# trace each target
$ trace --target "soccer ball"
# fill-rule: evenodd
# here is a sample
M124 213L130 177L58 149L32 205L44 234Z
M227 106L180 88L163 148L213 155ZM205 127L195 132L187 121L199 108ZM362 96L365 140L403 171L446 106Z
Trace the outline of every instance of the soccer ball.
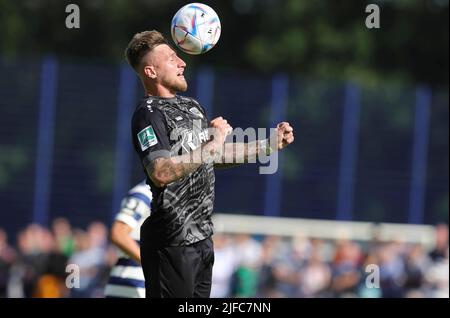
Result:
M189 54L198 55L206 52L212 49L218 41L221 33L221 26L219 18L215 11L210 7L201 3L191 3L182 7L173 17L171 25L171 35L176 45L183 51Z

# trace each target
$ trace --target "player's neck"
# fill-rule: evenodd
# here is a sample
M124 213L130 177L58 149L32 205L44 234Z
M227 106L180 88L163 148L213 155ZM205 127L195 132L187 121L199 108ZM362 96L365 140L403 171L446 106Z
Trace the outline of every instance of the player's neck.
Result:
M155 96L165 98L172 98L176 96L176 92L159 85L155 86L147 86L145 90L146 90L147 97L148 96Z

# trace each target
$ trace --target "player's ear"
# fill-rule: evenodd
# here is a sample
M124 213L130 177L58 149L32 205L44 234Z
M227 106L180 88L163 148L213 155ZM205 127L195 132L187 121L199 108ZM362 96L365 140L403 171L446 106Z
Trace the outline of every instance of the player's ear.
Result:
M148 78L155 79L157 77L156 70L154 66L152 66L148 65L144 67L144 73Z

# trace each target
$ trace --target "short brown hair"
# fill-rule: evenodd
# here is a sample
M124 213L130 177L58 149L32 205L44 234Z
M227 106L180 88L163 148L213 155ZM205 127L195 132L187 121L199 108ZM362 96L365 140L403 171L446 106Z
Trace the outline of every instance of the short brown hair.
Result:
M138 71L138 67L143 57L157 46L163 44L168 44L168 43L164 36L159 32L155 30L150 31L145 31L140 33L136 33L131 40L128 45L125 51L126 61L132 66L135 71Z

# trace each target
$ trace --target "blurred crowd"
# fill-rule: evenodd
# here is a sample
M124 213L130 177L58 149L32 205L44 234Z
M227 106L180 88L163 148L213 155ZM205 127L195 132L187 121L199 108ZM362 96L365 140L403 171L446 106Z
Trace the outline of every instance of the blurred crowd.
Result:
M215 259L211 297L430 297L449 297L449 258L448 225L436 225L436 244L431 250L419 244L396 242L381 242L375 238L369 242L360 242L348 240L331 241L298 236L294 238L267 236L234 235L217 233L214 237ZM108 279L110 270L117 258L117 251L108 238L108 228L101 222L93 222L85 229L73 228L65 218L59 218L52 221L51 229L34 224L29 225L18 233L14 247L9 241L5 232L0 227L0 297L103 297L103 289ZM79 284L70 285L71 275L79 273ZM76 263L76 272L69 266Z

